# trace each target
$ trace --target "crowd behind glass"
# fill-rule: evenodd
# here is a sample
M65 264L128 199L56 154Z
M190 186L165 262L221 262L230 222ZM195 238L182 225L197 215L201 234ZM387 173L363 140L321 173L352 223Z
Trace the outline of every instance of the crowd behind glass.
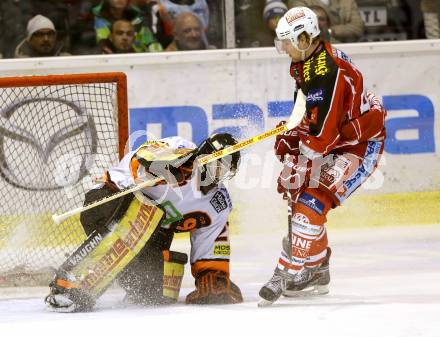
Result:
M13 58L68 55L128 53L231 48L240 48L273 46L274 32L278 19L292 6L309 6L318 16L323 38L335 43L421 39L440 39L440 0L216 0L1 0L0 5L0 58ZM234 15L235 27L228 27L228 15ZM226 41L232 37L232 44Z

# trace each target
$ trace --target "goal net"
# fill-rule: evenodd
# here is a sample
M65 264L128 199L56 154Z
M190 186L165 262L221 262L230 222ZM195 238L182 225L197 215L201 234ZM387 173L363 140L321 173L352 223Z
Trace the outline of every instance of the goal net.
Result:
M52 273L85 238L78 216L70 218L58 225L51 220L52 213L62 213L82 205L85 192L93 186L94 179L102 175L106 168L116 163L123 154L128 135L127 126L128 122L127 111L126 78L124 73L102 73L94 74L58 75L0 78L0 286L35 285L47 285Z

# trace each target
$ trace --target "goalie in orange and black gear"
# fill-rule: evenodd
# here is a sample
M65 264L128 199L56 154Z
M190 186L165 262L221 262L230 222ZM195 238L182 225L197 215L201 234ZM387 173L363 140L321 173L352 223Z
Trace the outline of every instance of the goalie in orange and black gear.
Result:
M165 199L175 205L174 210L181 213L182 217L173 221L165 219L164 223L169 227L168 233L181 232L190 232L191 240L191 270L195 280L196 289L187 296L186 304L227 304L238 303L243 300L240 290L230 279L229 260L229 243L228 216L232 205L227 191L222 182L231 178L237 173L240 157L239 152L214 161L202 167L194 167L193 163L196 159L238 143L229 133L213 134L196 148L195 146L190 150L190 145L177 149L182 155L172 161L172 165L181 169L172 171L175 182L186 199L181 200L174 198L171 192ZM154 165L147 153L143 153L143 160L140 155L134 157L150 174L161 175L156 173L162 165ZM159 198L165 186L159 185L146 191L153 199ZM193 193L194 189L189 188L192 184L203 193ZM171 149L179 146L170 141L169 141ZM181 161L180 166L174 163ZM155 158L156 164L160 158ZM136 160L131 163L136 165Z
M202 168L195 167L194 162L197 156L209 154L235 144L235 139L228 134L219 134L210 137L197 148L194 144L179 137L171 137L155 142L148 142L125 156L117 167L109 169L105 175L105 183L90 191L86 195L85 204L101 199L132 185L134 181L144 177L150 179L158 176L166 178L160 184L142 190L143 197L150 203L155 205L148 206L149 215L153 211L161 216L159 226L157 219L149 228L148 236L142 236L143 242L130 259L123 259L123 266L102 276L109 281L92 289L82 289L78 282L85 271L76 272L76 263L69 265L70 261L77 261L73 257L86 251L88 262L96 263L94 257L104 258L109 254L106 250L100 255L95 252L102 248L100 242L106 240L113 244L127 241L127 232L132 224L136 222L130 209L133 203L138 206L139 201L131 195L117 199L82 213L80 219L88 238L58 271L51 288L51 294L45 299L49 306L57 311L82 311L91 309L95 301L103 292L113 279L117 279L119 284L127 293L126 298L129 302L143 304L163 304L175 302L178 297L184 265L187 261L186 254L168 251L175 232L190 232L191 240L191 269L196 282L196 288L186 299L187 304L217 304L238 303L242 301L240 289L230 280L228 218L232 205L229 195L222 182L233 177L237 171L240 154L236 153L215 161ZM114 237L114 233L117 228L120 237Z

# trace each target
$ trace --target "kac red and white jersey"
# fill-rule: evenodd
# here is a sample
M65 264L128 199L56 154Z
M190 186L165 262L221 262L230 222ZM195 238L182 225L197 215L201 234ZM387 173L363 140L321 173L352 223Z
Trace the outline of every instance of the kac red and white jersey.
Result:
M372 104L366 93L361 72L356 68L349 57L343 52L327 43L322 42L315 53L303 62L292 63L290 69L291 76L295 79L297 86L301 88L306 98L306 113L298 129L301 141L314 151L326 155L334 149L343 146L340 132L343 125L357 119L370 109ZM379 138L384 131L384 118L377 118L373 120L374 126L369 125L369 132Z

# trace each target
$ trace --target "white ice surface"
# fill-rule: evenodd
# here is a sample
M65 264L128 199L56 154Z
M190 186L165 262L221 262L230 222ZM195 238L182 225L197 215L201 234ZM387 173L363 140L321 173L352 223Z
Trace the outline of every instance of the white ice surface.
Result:
M270 308L257 308L258 291L262 284L271 276L280 247L281 233L270 233L258 236L232 236L232 278L242 288L245 302L237 305L217 306L188 306L183 304L184 296L192 290L192 279L187 268L179 305L155 308L124 307L121 302L123 294L119 289L114 289L105 294L100 300L95 311L90 313L63 314L46 312L42 297L45 291L24 289L11 291L0 290L0 336L55 336L59 337L70 336L177 336L278 336L307 337L312 336L383 337L440 337L440 225L353 230L329 230L330 242L333 248L331 263L331 274L332 278L330 294L319 298L295 299L282 299ZM182 251L188 251L188 242L179 239L172 248Z

